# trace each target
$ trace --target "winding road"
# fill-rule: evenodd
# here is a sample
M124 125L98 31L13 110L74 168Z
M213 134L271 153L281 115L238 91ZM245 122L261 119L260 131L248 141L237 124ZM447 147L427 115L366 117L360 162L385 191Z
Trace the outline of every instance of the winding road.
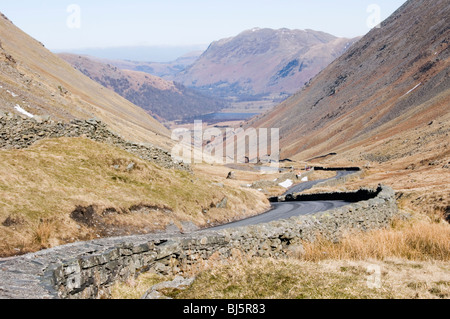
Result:
M220 230L254 225L271 222L276 220L287 219L295 216L310 215L320 212L348 205L350 202L340 201L313 201L309 202L288 202L272 203L272 209L263 214L227 224L207 229L210 230Z
M355 170L338 170L336 176L328 179L324 179L313 181L304 182L294 186L289 189L284 195L299 193L309 189L318 184L324 182L331 180L336 179L342 178L355 172Z
M241 220L210 228L207 230L220 230L255 225L263 223L268 223L277 220L284 219L288 219L295 216L310 215L321 212L348 205L351 202L341 201L307 201L303 202L286 202L272 203L272 206L270 210L262 214ZM353 174L356 170L338 170L336 176L328 179L304 182L290 188L284 195L298 193L307 190L320 183L344 177L348 175Z

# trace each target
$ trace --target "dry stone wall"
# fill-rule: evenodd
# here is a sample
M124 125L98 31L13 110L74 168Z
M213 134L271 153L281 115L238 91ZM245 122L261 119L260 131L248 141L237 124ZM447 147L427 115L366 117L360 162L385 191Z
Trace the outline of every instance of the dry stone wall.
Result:
M213 257L224 260L235 254L242 254L253 256L283 258L293 253L301 253L303 241L314 241L318 234L337 242L347 230L366 230L388 227L391 221L398 212L394 192L390 187L380 186L377 190L365 191L371 198L347 206L309 216L294 217L288 220L275 221L270 223L213 232L202 231L189 234L168 236L160 235L144 235L119 238L111 238L63 246L15 258L0 260L0 298L59 298L80 299L108 297L111 285L119 281L123 281L142 272L151 271L163 274L181 274L203 260L207 260Z
M40 117L28 118L16 115L12 113L2 113L0 110L0 149L21 149L29 147L38 141L47 138L72 137L85 137L98 142L106 143L116 146L129 152L141 158L155 163L166 168L173 168L183 170L190 170L189 166L173 160L170 153L152 145L143 144L139 144L127 141L115 133L109 130L107 126L97 119L83 120L75 119L68 123L52 121L49 117Z

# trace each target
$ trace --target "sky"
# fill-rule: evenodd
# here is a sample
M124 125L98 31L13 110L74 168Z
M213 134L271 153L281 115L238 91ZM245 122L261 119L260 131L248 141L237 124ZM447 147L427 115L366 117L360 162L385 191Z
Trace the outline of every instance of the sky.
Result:
M21 29L43 43L50 50L58 52L65 51L70 52L88 48L133 47L140 46L181 47L207 47L211 42L238 34L243 31L256 27L267 28L311 29L330 33L334 35L349 38L366 34L370 29L368 23L377 12L372 9L374 4L379 11L381 20L385 19L407 0L226 0L69 0L0 0L0 10Z

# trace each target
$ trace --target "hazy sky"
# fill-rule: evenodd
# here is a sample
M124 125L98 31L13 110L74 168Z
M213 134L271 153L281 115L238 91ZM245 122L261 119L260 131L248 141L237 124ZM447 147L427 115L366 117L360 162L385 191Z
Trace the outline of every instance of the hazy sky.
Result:
M0 0L0 10L24 31L45 44L50 50L66 50L93 47L107 47L149 45L177 45L208 44L215 40L236 35L244 30L259 27L301 29L310 29L328 32L337 36L354 37L368 32L367 20L371 13L366 12L370 4L377 4L381 10L381 18L384 20L406 1L401 0L233 0L79 0Z

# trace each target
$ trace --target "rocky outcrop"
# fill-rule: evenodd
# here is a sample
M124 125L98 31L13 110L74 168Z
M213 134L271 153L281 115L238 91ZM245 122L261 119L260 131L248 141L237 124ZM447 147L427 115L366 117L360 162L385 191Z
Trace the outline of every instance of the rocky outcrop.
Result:
M0 113L0 149L21 149L29 147L38 141L47 138L72 137L85 137L95 141L110 144L125 150L145 160L153 162L163 167L184 170L190 170L189 166L179 162L174 161L169 152L148 144L139 144L127 141L115 133L109 130L107 126L97 119L83 120L73 120L68 123L52 121L49 117L40 117L28 118L9 113Z
M398 212L394 191L388 187L380 186L377 190L367 191L373 195L370 199L339 208L309 216L294 217L288 220L283 220L247 227L215 231L204 231L181 235L144 235L119 238L111 238L62 246L16 258L0 260L0 298L94 298L107 297L111 286L116 282L123 281L142 272L149 271L164 274L183 275L200 261L214 259L225 260L231 257L242 255L281 258L302 253L302 242L307 241L312 242L319 235L334 241L339 241L343 234L350 230L368 230L388 227Z

